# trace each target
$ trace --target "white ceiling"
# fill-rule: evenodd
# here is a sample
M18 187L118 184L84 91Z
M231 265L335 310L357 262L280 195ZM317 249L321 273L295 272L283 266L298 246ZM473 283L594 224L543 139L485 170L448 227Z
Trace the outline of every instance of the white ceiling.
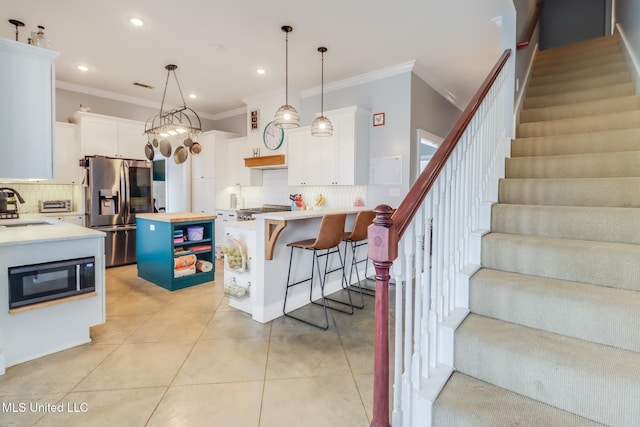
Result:
M44 25L50 48L61 53L56 62L56 78L63 86L91 88L139 100L142 105L159 106L166 78L165 64L178 64L177 74L184 96L193 92L199 96L196 100L186 99L187 105L210 118L243 107L242 98L283 88L285 81L285 36L279 27L291 24L293 31L289 36L289 91L304 90L320 86L320 56L316 47L326 46L329 51L325 55L325 85L411 61L416 61L416 73L442 93L452 93L459 107L464 107L500 55L500 30L490 19L502 14L510 0L326 0L313 2L302 0L188 0L178 1L156 0L26 0L14 1L2 0L3 22L0 26L0 36L15 39L15 28L7 20L14 18L27 24L20 31L19 41L25 42L38 25ZM181 104L174 81L170 81L166 102L173 105ZM134 28L127 21L134 15L147 21L146 27ZM91 70L83 74L74 68L79 64L87 64ZM133 81L155 86L152 90L134 86ZM267 70L266 76L258 76L255 71L260 66Z

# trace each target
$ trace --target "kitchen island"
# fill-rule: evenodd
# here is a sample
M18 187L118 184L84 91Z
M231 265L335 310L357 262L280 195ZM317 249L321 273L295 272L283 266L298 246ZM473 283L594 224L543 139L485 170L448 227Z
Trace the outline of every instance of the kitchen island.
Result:
M225 232L231 235L235 235L246 245L249 256L249 269L235 279L243 284L251 282L249 298L241 303L230 296L230 306L238 308L251 314L254 320L265 323L283 315L282 309L289 265L290 250L286 243L316 237L323 216L327 214L347 213L345 231L351 231L358 212L372 209L365 207L353 207L351 208L337 208L300 211L274 212L254 215L255 221L235 222L225 223ZM311 251L296 251L291 272L291 281L301 280L309 276L311 264ZM288 311L306 305L309 300L309 288L307 284L290 289L287 305ZM325 288L325 295L341 289L341 276L337 273L329 275ZM330 262L330 268L340 265L337 256L332 256ZM321 297L317 281L314 287L314 299ZM247 238L247 233L252 233L252 239ZM344 255L344 245L340 250ZM358 257L364 257L360 251ZM251 242L256 242L253 249Z
M85 343L90 342L90 327L106 321L105 284L104 233L49 218L31 218L0 221L0 374L4 374L4 368ZM95 258L95 292L68 297L30 305L16 309L9 309L9 269L13 267L28 266L91 257Z
M176 290L214 280L215 266L213 262L213 256L215 245L215 230L214 225L215 215L186 212L180 213L159 213L137 214L136 252L138 276L171 291Z

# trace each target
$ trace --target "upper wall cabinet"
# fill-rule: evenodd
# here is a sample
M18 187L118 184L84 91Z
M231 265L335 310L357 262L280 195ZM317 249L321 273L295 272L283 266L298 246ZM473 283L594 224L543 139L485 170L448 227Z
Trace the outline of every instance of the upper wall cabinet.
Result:
M47 183L66 184L81 184L82 182L84 169L79 165L79 161L82 157L82 151L79 138L78 125L69 123L56 122L55 127L56 134L55 153L55 170L53 179L47 181Z
M57 52L0 37L0 122L2 132L3 152L0 156L0 178L17 179L53 179L55 104L55 70L53 61L58 56Z
M309 126L287 131L289 160L288 185L366 185L368 181L368 165L369 161L368 146L368 130L371 113L357 106L324 112L331 121L334 128L334 134L329 137L316 137L311 135Z
M82 112L76 112L72 118L73 122L80 124L80 133L83 155L96 155L146 160L144 149L147 139L144 133L144 123L136 121Z
M228 185L235 185L258 186L263 185L263 174L261 170L245 167L244 158L249 157L248 153L251 151L247 137L242 137L228 140L227 144L227 156L228 162L227 181Z
M217 174L221 176L226 175L227 151L227 140L239 136L236 134L219 131L210 131L201 133L197 138L197 142L201 143L202 149L200 154L191 157L191 167L192 179L206 179L208 178L215 179Z

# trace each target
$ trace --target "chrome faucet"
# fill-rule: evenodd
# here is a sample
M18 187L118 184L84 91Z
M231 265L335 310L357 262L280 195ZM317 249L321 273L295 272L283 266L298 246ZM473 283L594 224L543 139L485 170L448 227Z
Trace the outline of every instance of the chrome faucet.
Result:
M11 188L7 187L0 187L0 193L13 192L14 194L17 198L20 203L24 205L25 201L21 195L15 190Z

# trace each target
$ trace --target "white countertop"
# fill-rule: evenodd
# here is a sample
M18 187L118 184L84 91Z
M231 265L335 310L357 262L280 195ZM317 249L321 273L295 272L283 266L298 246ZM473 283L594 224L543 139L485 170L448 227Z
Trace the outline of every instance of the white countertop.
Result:
M370 207L361 206L359 207L335 208L327 208L307 210L288 211L267 213L258 214L254 214L253 217L259 219L286 220L286 221L304 219L317 218L329 214L337 214L342 213L351 214L374 209Z
M21 218L13 219L0 220L0 246L4 246L28 243L32 243L45 242L55 240L70 240L103 237L105 233L95 230L67 223L55 219L33 214L35 215L25 215ZM21 226L11 226L13 225L23 225Z

